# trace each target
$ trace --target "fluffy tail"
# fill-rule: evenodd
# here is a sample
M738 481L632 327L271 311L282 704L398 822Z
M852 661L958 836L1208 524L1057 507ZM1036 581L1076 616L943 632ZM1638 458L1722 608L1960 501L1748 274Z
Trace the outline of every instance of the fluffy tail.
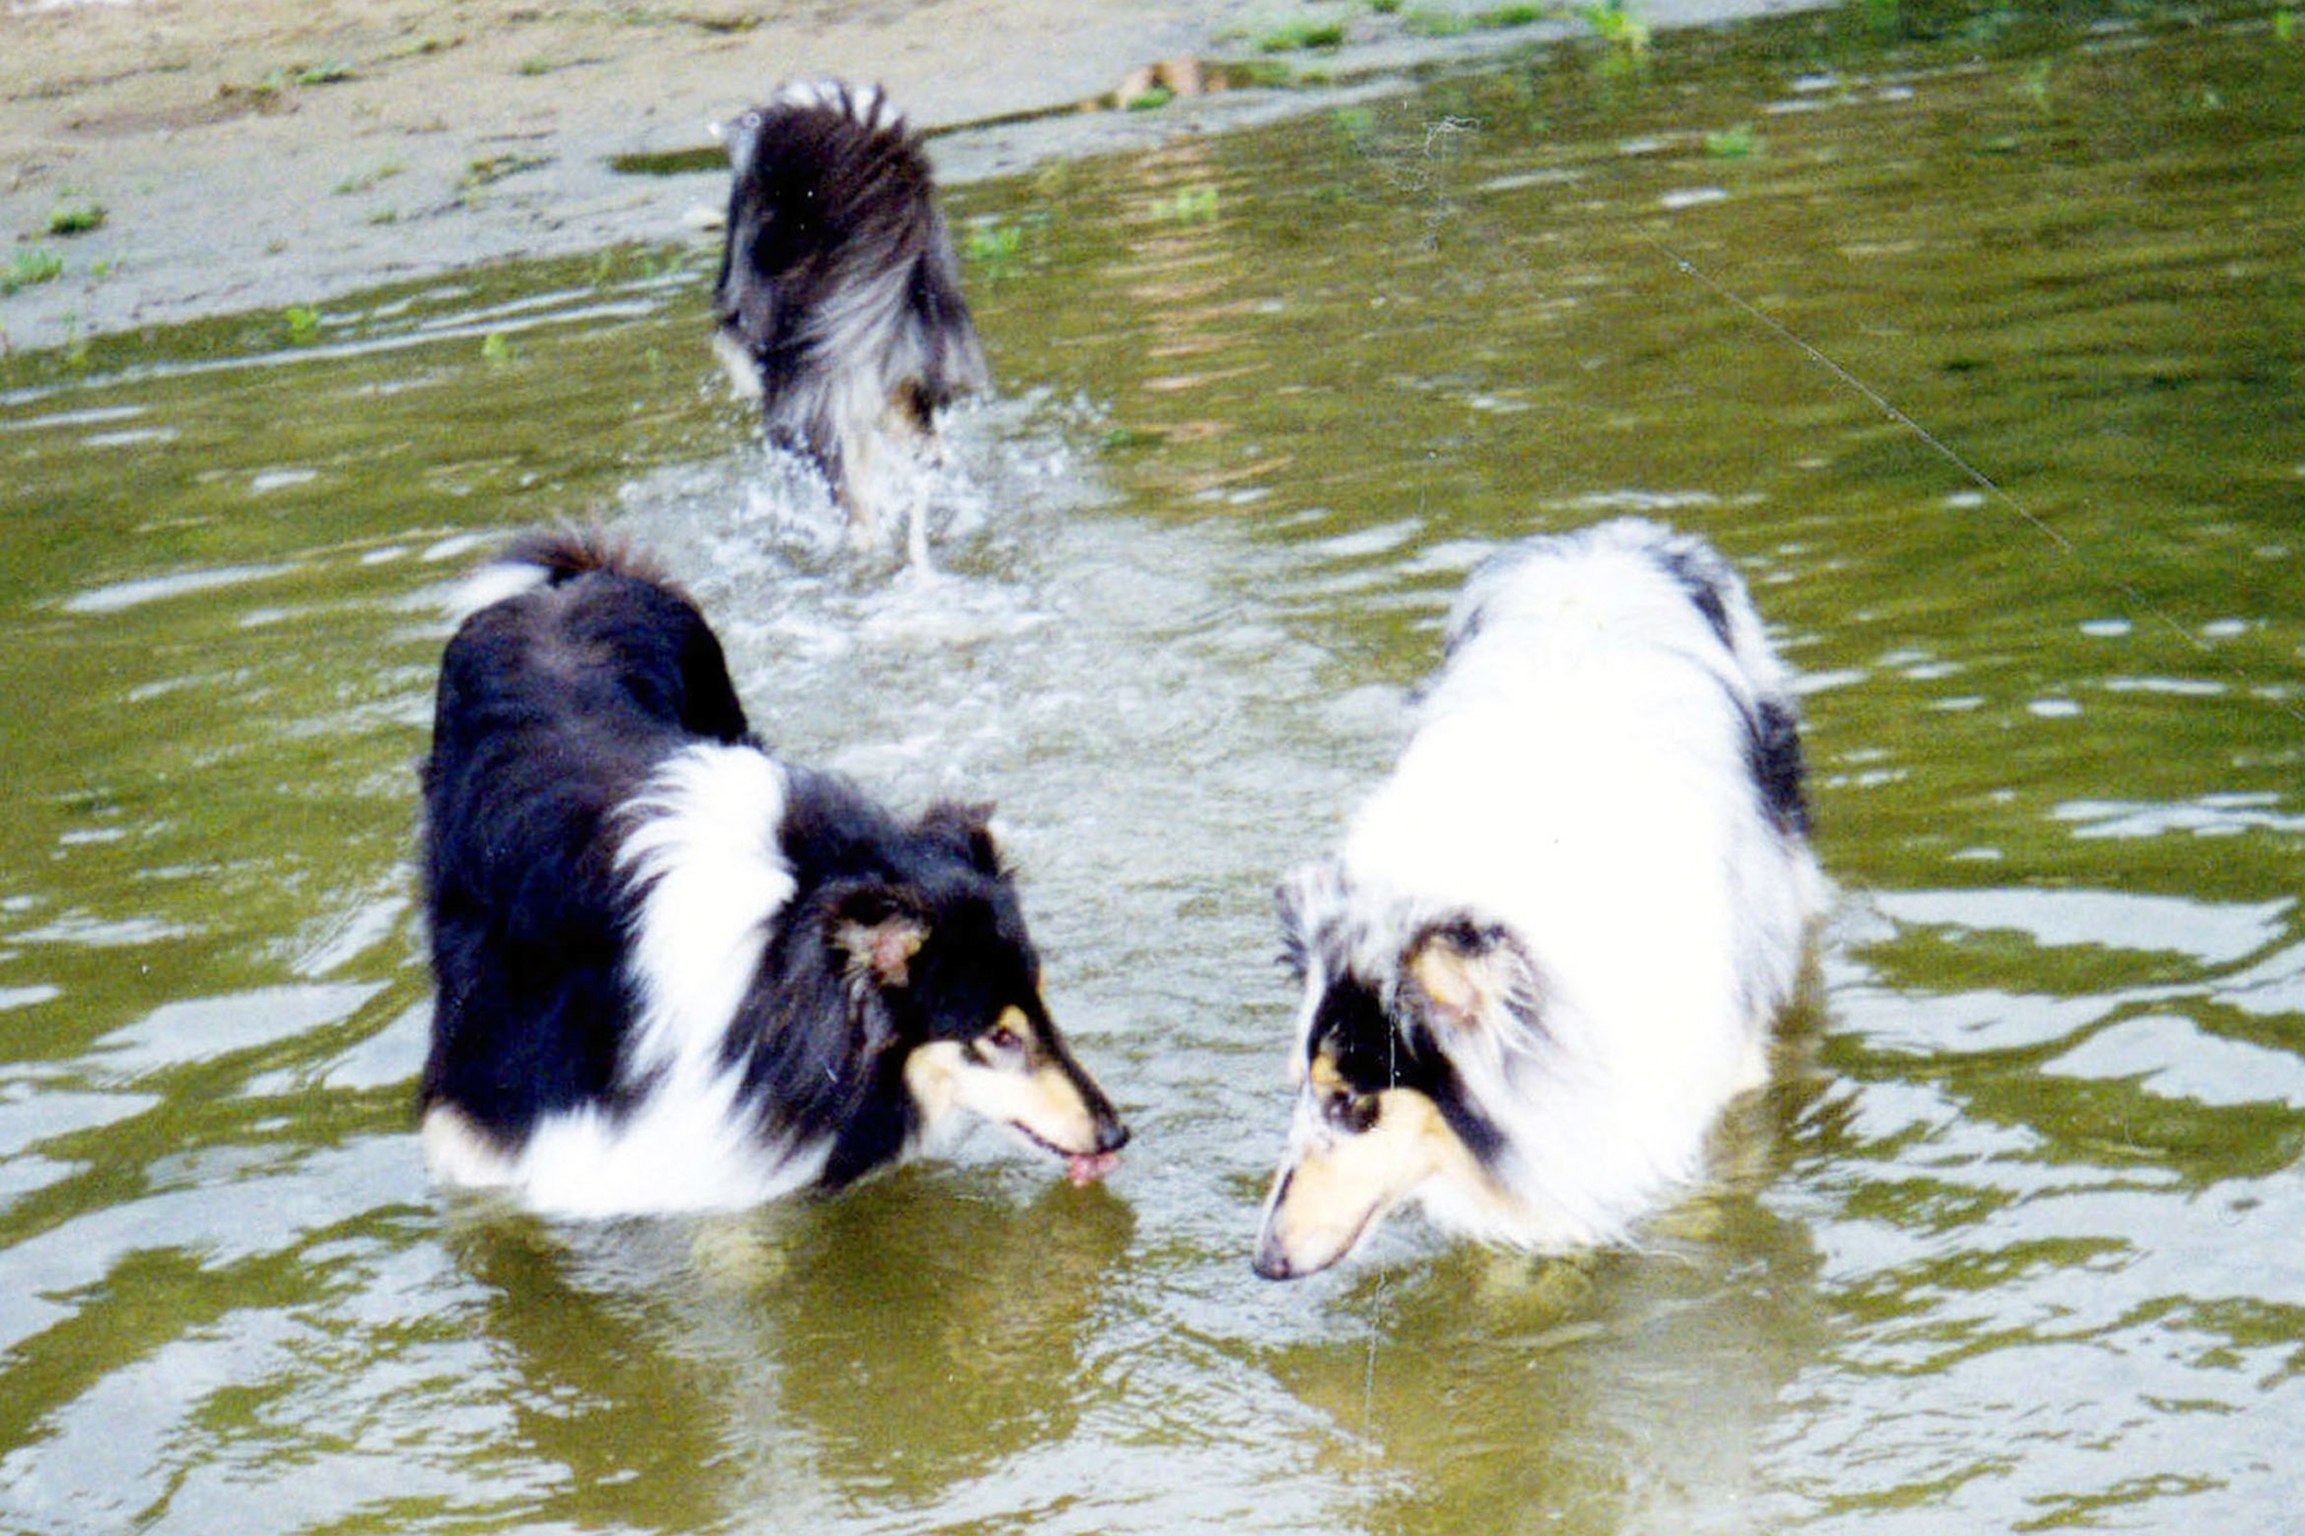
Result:
M534 567L542 573L546 584L556 585L594 571L626 576L656 584L669 584L665 571L623 541L594 528L565 527L532 530L518 536L497 558L496 564Z
M759 397L771 437L814 458L835 488L842 487L852 451L892 409L925 434L937 409L988 382L985 360L960 285L960 271L921 140L879 90L825 81L792 85L771 102L744 114L726 130L733 175L722 262L715 286L716 349L745 393Z
M556 528L531 530L516 537L499 555L461 582L450 604L452 621L457 623L474 613L541 587L558 586L592 572L625 576L666 587L674 586L664 571L628 545L596 529Z

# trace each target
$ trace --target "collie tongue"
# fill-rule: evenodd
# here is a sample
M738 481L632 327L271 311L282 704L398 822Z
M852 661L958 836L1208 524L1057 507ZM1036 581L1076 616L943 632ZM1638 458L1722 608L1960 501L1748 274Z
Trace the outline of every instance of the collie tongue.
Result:
M1067 1178L1074 1187L1083 1187L1106 1175L1117 1165L1119 1155L1113 1151L1093 1154L1068 1154L1067 1159Z

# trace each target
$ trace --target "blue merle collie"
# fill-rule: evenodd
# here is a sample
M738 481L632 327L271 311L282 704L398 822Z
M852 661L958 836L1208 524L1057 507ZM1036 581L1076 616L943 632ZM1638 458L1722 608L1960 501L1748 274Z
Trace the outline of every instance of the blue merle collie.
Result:
M694 603L641 562L594 539L535 535L475 579L482 606L459 627L444 656L425 783L424 872L438 1001L420 1092L422 1145L435 1175L448 1183L502 1188L535 1209L574 1214L736 1207L805 1188L836 1189L899 1159L932 1127L968 1110L1067 1160L1076 1183L1105 1173L1127 1133L1103 1093L1072 1057L1044 1005L1018 895L978 806L940 803L908 825L838 778L778 760L751 736L715 637Z
M915 563L925 563L925 513L918 484L905 486L902 471L934 460L937 413L957 396L986 386L987 367L960 285L958 265L920 139L877 89L813 81L786 87L772 102L744 113L724 130L734 176L715 295L716 351L741 391L759 398L772 442L815 463L847 510L851 542L870 546L883 538L882 503L899 494L908 506L908 536Z
M1390 1208L1414 1204L1445 1229L1543 1252L1622 1240L1639 1214L1700 1171L1706 1134L1728 1099L1763 1080L1767 1028L1793 992L1825 886L1809 848L1795 697L1740 578L1708 545L1642 520L1623 520L1569 535L1529 539L1496 555L1471 576L1449 619L1445 663L1421 691L1416 727L1393 773L1357 811L1340 855L1291 874L1278 893L1287 954L1303 985L1291 1073L1299 1087L1287 1150L1267 1200L1253 1264L1268 1279L1301 1277L1339 1261Z

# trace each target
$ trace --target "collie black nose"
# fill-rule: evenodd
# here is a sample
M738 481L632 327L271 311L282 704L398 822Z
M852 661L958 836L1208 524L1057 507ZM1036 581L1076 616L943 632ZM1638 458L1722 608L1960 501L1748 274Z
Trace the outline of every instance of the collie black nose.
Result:
M1096 1138L1096 1151L1101 1154L1117 1152L1129 1142L1131 1134L1127 1126L1115 1117L1108 1115L1098 1118Z

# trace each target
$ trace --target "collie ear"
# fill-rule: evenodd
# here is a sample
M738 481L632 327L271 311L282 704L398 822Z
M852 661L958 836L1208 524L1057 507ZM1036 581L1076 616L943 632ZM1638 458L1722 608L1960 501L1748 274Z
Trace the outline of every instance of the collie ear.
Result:
M991 878L1002 878L1005 872L998 847L988 825L996 807L988 802L938 801L920 819L919 830L925 834L944 837L954 843L977 871Z
M1329 859L1297 867L1284 877L1274 889L1274 904L1282 936L1283 960L1300 976L1323 931L1332 926L1338 914L1350 906L1349 881L1339 860Z
M908 984L911 961L929 936L927 921L890 888L874 886L847 894L835 905L830 922L830 942L843 957L847 971L868 977L882 987L899 988Z
M1505 1014L1535 1025L1535 976L1524 952L1506 929L1461 917L1426 927L1404 952L1402 968L1424 1011L1439 1029L1472 1030Z
M1281 933L1282 955L1292 972L1300 976L1305 973L1310 944L1306 911L1309 901L1307 887L1312 875L1307 869L1292 872L1275 887L1273 895L1276 916Z

